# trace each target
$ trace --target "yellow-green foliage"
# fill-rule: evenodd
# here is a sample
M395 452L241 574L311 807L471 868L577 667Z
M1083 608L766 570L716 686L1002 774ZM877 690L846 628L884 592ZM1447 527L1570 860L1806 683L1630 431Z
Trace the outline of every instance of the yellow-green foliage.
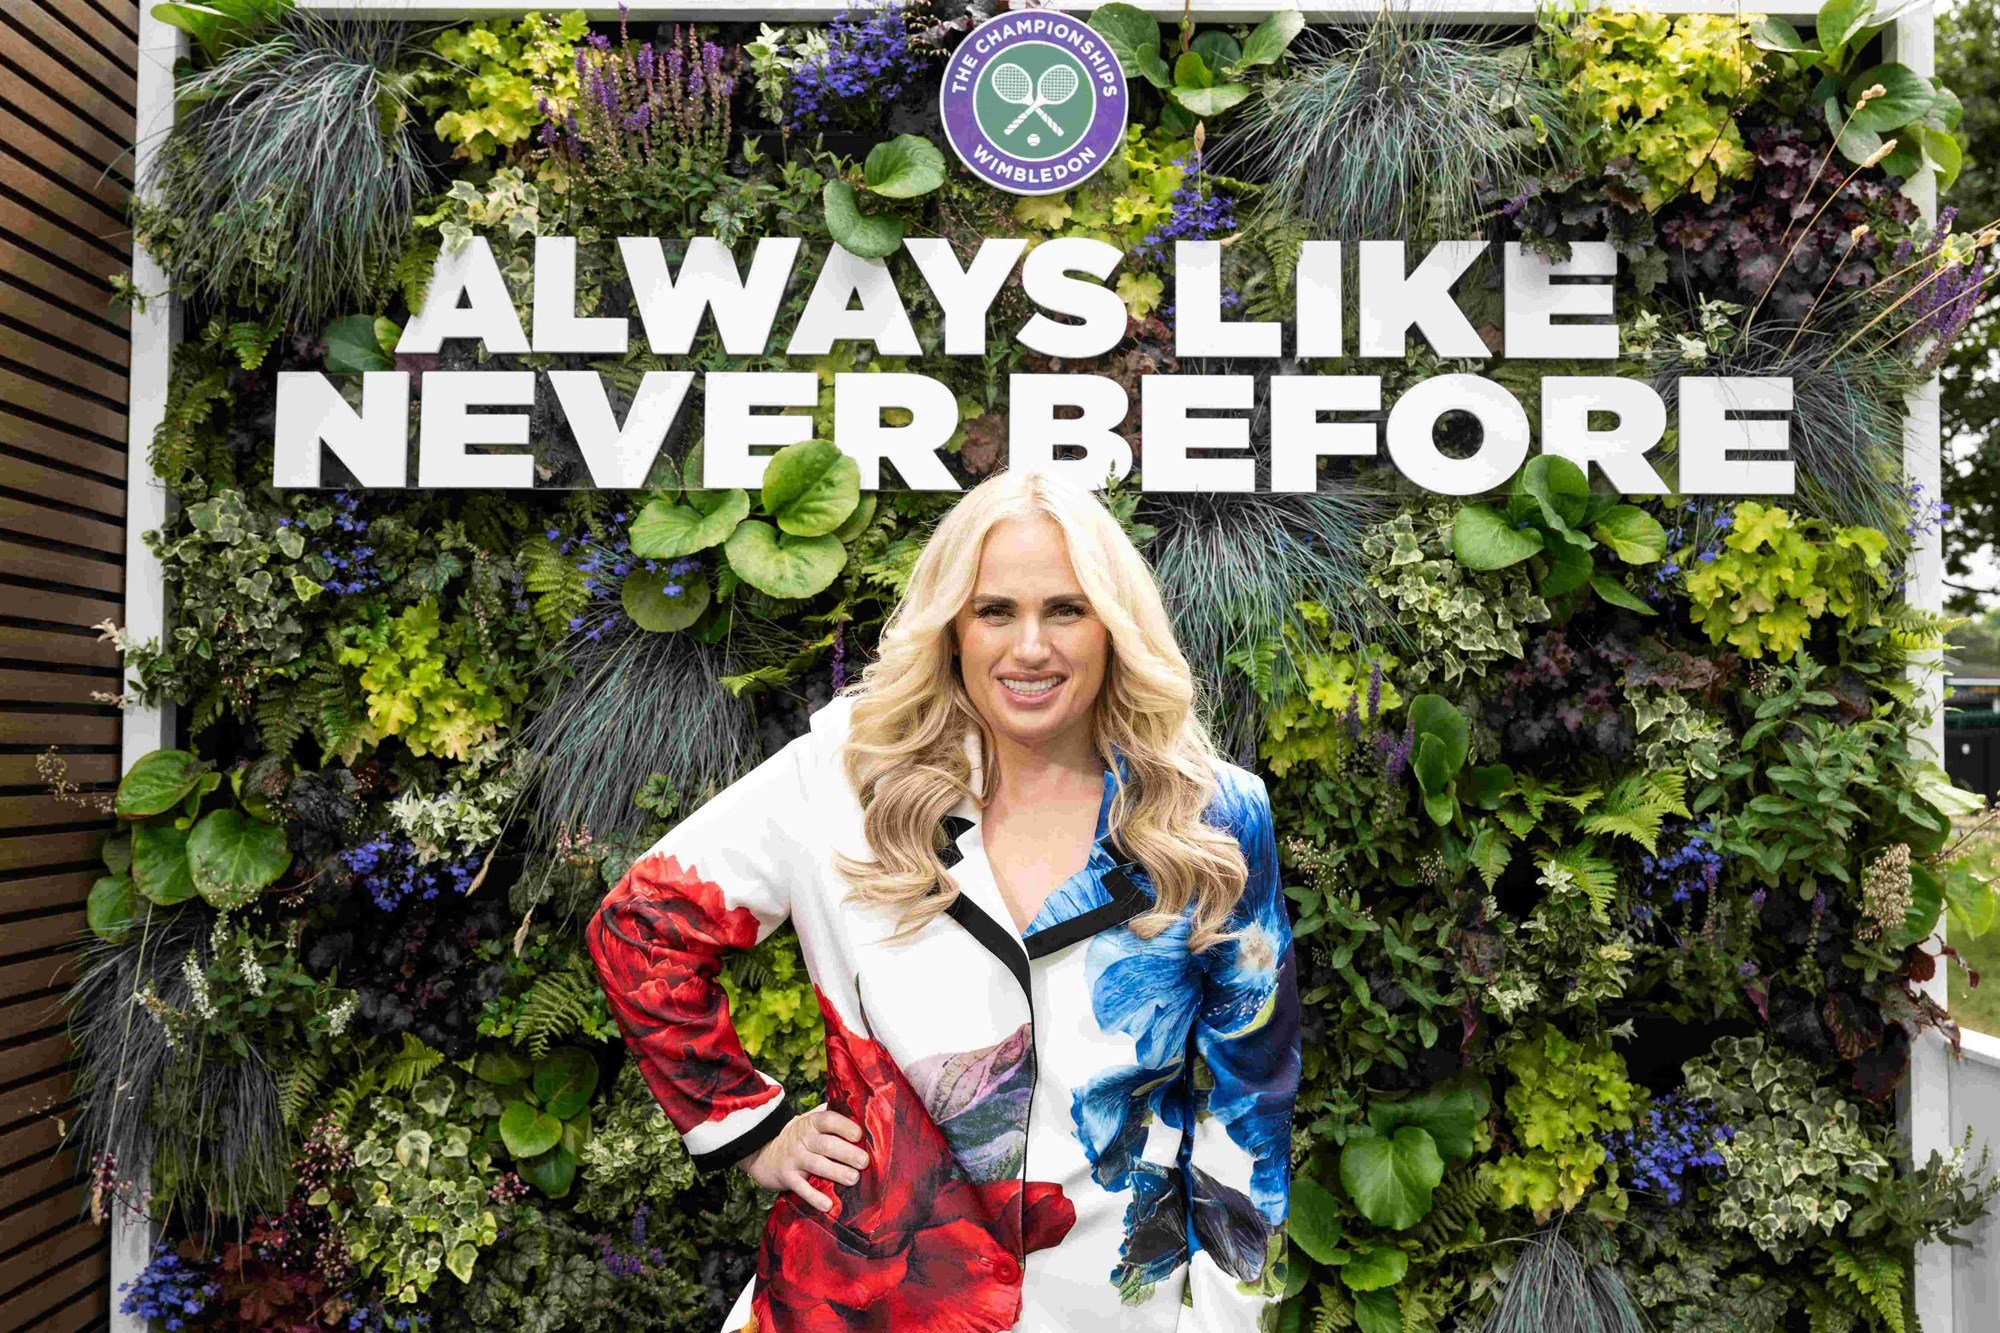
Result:
M1172 215L1172 198L1183 182L1184 168L1175 162L1194 153L1193 141L1135 125L1127 129L1121 155L1088 183L1055 195L1021 198L1014 207L1015 218L1036 234L1099 239L1130 253ZM1159 306L1164 294L1164 281L1158 274L1127 271L1115 285L1133 317L1143 319Z
M1688 14L1676 18L1652 12L1601 9L1549 22L1552 73L1577 100L1585 140L1597 166L1631 158L1640 201L1650 213L1688 189L1710 202L1722 180L1748 177L1755 164L1732 113L1749 101L1762 73L1746 19L1730 14ZM1617 171L1606 184L1615 188Z
M443 625L435 598L428 598L391 618L378 612L366 623L346 627L338 654L339 665L360 668L359 684L365 692L368 722L357 738L358 745L373 745L396 735L417 755L439 755L463 761L477 745L492 738L508 715L509 705L524 701L527 691L504 659L481 661L464 622Z
M824 1076L824 1036L823 1021L795 934L785 931L773 935L752 951L732 956L723 971L720 980L728 1000L731 1019L747 1056L783 1083L794 1084L802 1077L816 1079Z
M1747 500L1737 506L1721 551L1710 561L1682 554L1693 617L1715 645L1726 641L1747 656L1789 660L1808 639L1812 621L1827 613L1843 618L1853 627L1874 622L1870 593L1889 589L1885 534L1867 527L1835 528L1819 520L1799 518L1778 507Z
M1308 650L1287 627L1299 676L1297 684L1276 696L1265 710L1266 732L1261 751L1274 775L1284 776L1295 763L1314 762L1331 769L1356 743L1349 731L1350 712L1364 726L1372 721L1369 696L1375 664L1379 663L1385 675L1372 711L1377 714L1401 707L1404 700L1385 676L1399 664L1397 657L1372 648L1352 649L1349 635L1326 632L1328 612L1318 603L1300 602L1297 608L1318 631L1321 643Z
M1514 1150L1482 1168L1501 1206L1529 1208L1538 1222L1576 1207L1595 1184L1609 1154L1600 1139L1607 1131L1633 1128L1636 1090L1627 1077L1624 1059L1608 1046L1575 1042L1551 1025L1543 1025L1538 1032L1508 1049L1504 1060L1512 1080L1503 1097L1514 1140Z
M434 131L460 155L477 162L524 141L544 120L538 104L544 98L558 114L569 106L576 92L575 47L588 33L585 13L572 11L552 20L532 11L516 21L502 18L444 31L433 41L434 50L458 67L432 79L436 90L425 98L426 108L441 112Z

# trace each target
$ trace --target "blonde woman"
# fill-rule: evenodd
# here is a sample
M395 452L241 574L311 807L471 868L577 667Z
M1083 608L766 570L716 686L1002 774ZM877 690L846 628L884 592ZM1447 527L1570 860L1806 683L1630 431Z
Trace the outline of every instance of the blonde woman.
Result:
M780 1194L763 1234L755 1275L725 1322L725 1333L998 1333L1242 1333L1274 1326L1289 1183L1290 1120L1301 1066L1295 972L1267 789L1260 778L1217 757L1196 711L1196 687L1147 564L1097 497L1041 472L1002 472L969 492L936 528L867 668L797 738L684 821L638 861L592 919L587 938L616 1016L649 1084L701 1170L739 1168ZM827 1103L805 1112L742 1051L715 977L726 950L752 947L789 919L795 925L826 1027Z

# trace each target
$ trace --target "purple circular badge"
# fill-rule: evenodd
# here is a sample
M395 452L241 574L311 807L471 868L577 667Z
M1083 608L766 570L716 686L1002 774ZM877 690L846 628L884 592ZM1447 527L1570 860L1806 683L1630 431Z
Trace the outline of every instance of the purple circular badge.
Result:
M1036 9L1002 14L979 25L963 40L946 67L940 90L940 106L947 139L960 159L981 179L1004 191L1022 195L1053 194L1080 183L1107 164L1118 149L1127 123L1128 90L1123 70L1111 46L1087 24L1058 10Z

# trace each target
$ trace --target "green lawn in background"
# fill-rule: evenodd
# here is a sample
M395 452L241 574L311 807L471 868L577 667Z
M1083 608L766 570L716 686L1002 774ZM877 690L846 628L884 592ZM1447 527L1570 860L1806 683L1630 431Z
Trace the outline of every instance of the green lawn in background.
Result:
M2000 927L1974 940L1950 940L1966 967L1948 966L1948 1008L1961 1027L2000 1037ZM1960 855L1976 859L1985 875L2000 874L2000 834L1989 830L1968 841ZM1980 986L1969 986L1965 967L1982 974Z

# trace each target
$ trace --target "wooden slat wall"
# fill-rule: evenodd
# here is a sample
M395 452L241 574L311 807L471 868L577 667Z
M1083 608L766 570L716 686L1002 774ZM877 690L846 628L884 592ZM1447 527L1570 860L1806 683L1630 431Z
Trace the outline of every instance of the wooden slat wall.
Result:
M84 797L110 792L118 773L119 713L92 697L120 689L119 659L91 626L104 619L123 622L128 320L110 310L108 278L128 271L131 242L122 213L132 171L138 0L6 0L0 7L0 1330L108 1328L111 1305L106 1232L81 1215L78 1164L58 1146L74 1101L60 998L75 969L73 952L106 818L94 805L54 799L36 761L54 746Z

